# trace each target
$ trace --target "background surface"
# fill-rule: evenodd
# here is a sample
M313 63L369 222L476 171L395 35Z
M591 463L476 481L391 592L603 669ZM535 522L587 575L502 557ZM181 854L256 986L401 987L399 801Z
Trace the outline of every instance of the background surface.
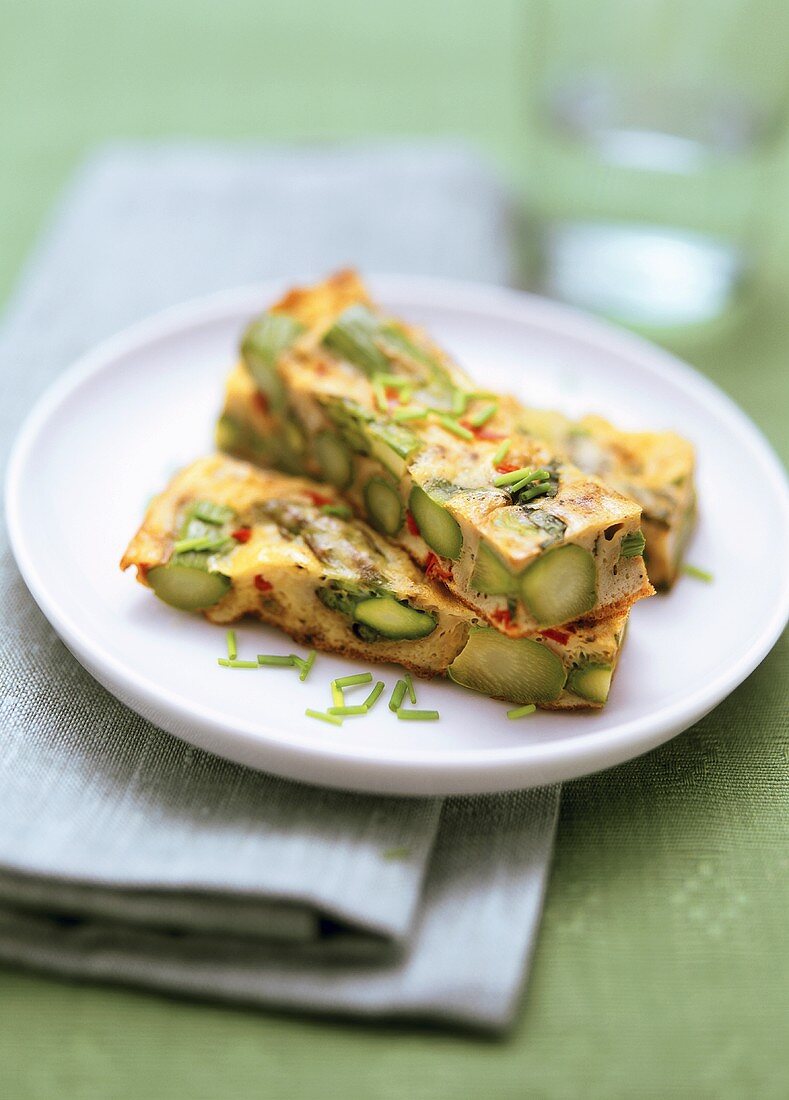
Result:
M785 641L738 692L684 737L637 762L566 787L546 915L523 1016L514 1034L503 1044L418 1029L352 1026L189 1004L120 990L73 986L25 974L0 970L0 1092L13 1097L335 1097L389 1098L510 1097L780 1097L789 1073L785 1034L789 1014L786 933L789 887L787 666ZM330 5L274 5L271 0L103 2L99 0L0 0L0 300L5 298L59 188L86 151L106 138L188 136L248 141L316 141L409 135L463 136L481 146L511 181L529 187L529 145L521 107L529 82L523 70L529 23L518 0L401 1L395 8L342 0ZM789 330L789 156L783 151L762 211L764 251L757 294L747 313L705 340L673 341L673 346L735 396L786 458ZM732 553L747 546L747 508L733 502Z

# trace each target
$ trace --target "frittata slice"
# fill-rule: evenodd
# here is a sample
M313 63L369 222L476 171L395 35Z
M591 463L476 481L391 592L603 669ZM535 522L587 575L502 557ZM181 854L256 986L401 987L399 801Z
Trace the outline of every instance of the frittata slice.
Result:
M123 569L135 565L138 579L168 603L182 610L199 611L215 623L229 623L249 614L282 629L300 643L345 656L377 662L395 662L424 677L448 674L461 684L493 696L554 709L602 706L621 650L627 612L595 622L581 622L526 639L511 639L480 625L478 618L442 587L426 578L403 550L359 520L353 519L338 493L326 485L263 470L220 454L200 459L180 472L149 506L143 522L120 561Z
M301 469L332 482L372 525L404 547L418 564L438 577L487 623L516 638L583 617L604 617L652 593L641 554L640 506L593 476L588 476L516 425L521 410L514 399L478 392L469 378L421 333L377 314L354 274L343 273L316 287L293 291L247 329L242 345L243 364L232 375L218 435L219 447L254 460Z
M673 431L653 432L622 431L601 417L592 414L575 421L558 412L521 407L520 425L529 434L547 441L581 469L599 477L618 491L636 500L642 507L642 528L646 543L644 554L650 581L657 588L668 589L678 576L686 546L694 527L696 518L695 455L692 444Z

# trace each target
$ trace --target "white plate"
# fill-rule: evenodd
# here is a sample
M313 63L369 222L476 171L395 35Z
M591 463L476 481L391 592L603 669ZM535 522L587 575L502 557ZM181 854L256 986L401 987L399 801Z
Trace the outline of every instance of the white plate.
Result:
M382 701L371 716L334 728L305 717L304 709L328 705L328 680L360 666L320 654L308 683L299 684L291 670L229 671L215 664L225 645L224 630L164 606L116 567L148 499L176 468L209 450L223 382L243 323L285 288L281 282L239 290L172 310L121 335L82 359L42 399L21 431L8 472L7 509L12 545L22 573L40 607L78 660L120 700L178 737L242 763L309 782L379 792L426 794L498 791L568 779L633 758L687 728L735 688L769 652L786 620L789 596L784 560L789 538L789 496L780 466L760 433L727 397L691 369L630 335L547 301L511 291L422 279L372 279L375 293L390 310L427 327L487 386L516 391L531 404L561 407L573 414L597 410L627 428L673 428L691 438L698 448L701 521L688 558L714 572L714 585L682 578L671 595L638 604L607 708L596 714L540 713L518 722L505 719L506 706L440 681L419 684L419 705L441 710L439 723L400 723ZM238 629L241 655L292 650L286 636L255 623ZM397 670L379 666L372 671L393 686Z

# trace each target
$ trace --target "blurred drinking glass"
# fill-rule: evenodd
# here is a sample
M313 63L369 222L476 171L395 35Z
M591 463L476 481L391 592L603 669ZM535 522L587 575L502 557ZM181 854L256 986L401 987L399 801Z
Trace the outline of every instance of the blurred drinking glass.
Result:
M641 327L660 328L698 324L720 317L742 292L754 264L759 214L765 203L767 160L785 123L789 62L789 0L535 0L530 19L529 69L532 195L545 229L539 266L542 289L554 296Z

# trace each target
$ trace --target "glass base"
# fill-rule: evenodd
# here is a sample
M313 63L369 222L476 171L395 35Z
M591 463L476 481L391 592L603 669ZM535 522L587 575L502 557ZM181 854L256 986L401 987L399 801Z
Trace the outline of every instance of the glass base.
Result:
M742 282L745 268L743 254L731 244L676 228L631 223L571 222L555 224L547 231L541 259L541 291L582 309L600 313L631 325L653 328L668 328L701 325L719 318L729 307Z

